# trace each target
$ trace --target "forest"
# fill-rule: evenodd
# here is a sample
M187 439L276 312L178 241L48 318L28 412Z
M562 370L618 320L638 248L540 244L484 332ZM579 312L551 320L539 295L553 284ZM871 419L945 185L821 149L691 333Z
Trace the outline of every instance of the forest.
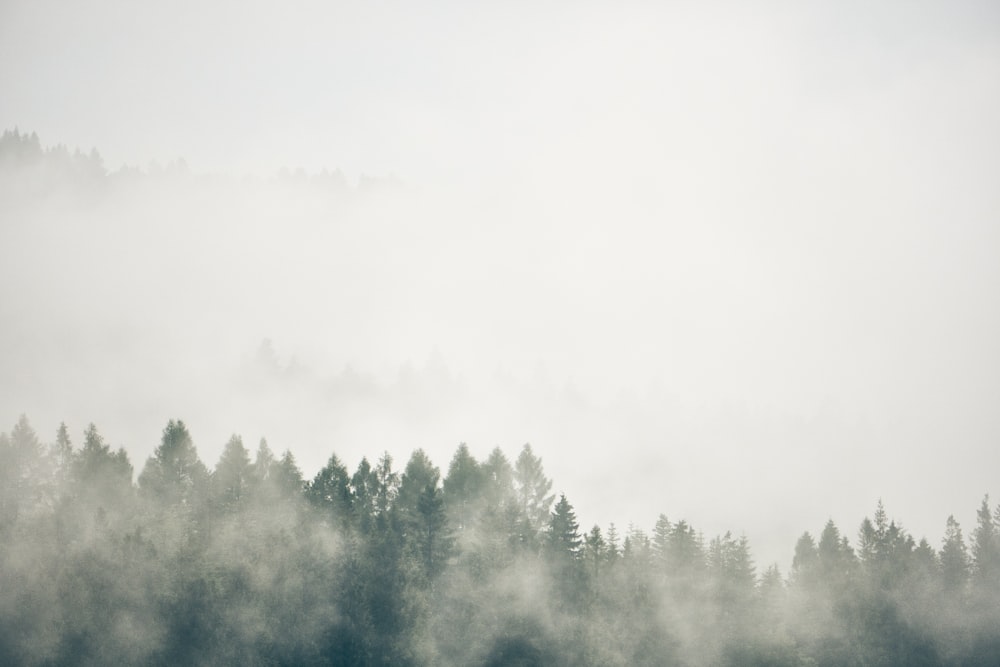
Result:
M314 478L305 480L290 450L277 456L262 439L253 454L234 434L213 467L202 462L185 422L171 419L137 477L125 449L113 450L92 423L77 444L64 423L46 444L23 415L0 442L0 664L469 665L1000 665L1000 510L984 498L968 545L958 522L949 517L940 544L915 539L879 504L855 531L843 532L830 520L815 535L805 531L795 545L791 572L756 567L747 537L728 533L708 538L683 519L661 514L653 527L582 526L568 497L556 494L540 458L527 443L513 458L497 447L481 462L462 443L443 472L419 449L400 467L388 454L360 461L352 473L334 452Z

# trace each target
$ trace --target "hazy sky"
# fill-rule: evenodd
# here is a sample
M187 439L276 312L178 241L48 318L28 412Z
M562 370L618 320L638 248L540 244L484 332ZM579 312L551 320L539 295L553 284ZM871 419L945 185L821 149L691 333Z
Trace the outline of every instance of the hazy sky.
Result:
M282 167L399 177L404 191L340 209L234 187L221 194L124 198L75 217L86 224L47 227L51 209L7 210L2 221L5 377L0 388L8 426L26 411L48 438L60 419L95 420L142 465L167 417L188 418L204 457L212 464L231 430L287 441L310 476L334 447L349 464L387 448L402 457L420 443L442 468L460 439L482 456L496 443L511 452L530 439L586 523L687 517L708 533L745 529L757 551L772 557L768 530L790 557L796 534L833 516L850 536L880 495L906 526L938 543L948 514L954 511L968 531L981 494L1000 491L1000 147L1000 9L994 2L775 3L425 2L4 2L0 14L0 126L38 132L44 143L100 150L108 169L184 158L194 173L269 176ZM181 391L185 378L220 377L247 365L264 337L273 339L282 365L292 357L321 379L335 377L345 364L391 388L405 363L420 371L434 348L464 385L417 427L406 392L330 421L325 396L302 389L249 410L239 392ZM83 401L65 377L101 377ZM330 430L323 444L299 442L304 425ZM142 390L150 397L138 414L120 407Z

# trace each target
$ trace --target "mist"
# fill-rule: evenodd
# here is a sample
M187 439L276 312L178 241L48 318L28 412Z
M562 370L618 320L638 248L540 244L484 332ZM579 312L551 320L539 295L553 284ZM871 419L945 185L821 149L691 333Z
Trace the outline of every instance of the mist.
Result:
M403 462L419 447L440 465L464 442L481 461L497 446L511 454L530 442L584 524L652 527L660 513L689 520L707 535L747 535L761 572L772 562L788 573L803 526L854 526L881 498L932 544L949 513L970 527L983 494L997 495L1000 382L1000 202L996 188L1000 142L1000 16L989 2L812 7L624 3L509 3L495 9L445 2L424 6L230 3L157 5L104 1L76 7L14 1L0 7L0 130L0 424L28 415L43 439L64 422L77 434L92 422L141 469L167 420L183 417L205 462L217 461L233 431L293 452L307 480L336 452L348 464L386 452Z

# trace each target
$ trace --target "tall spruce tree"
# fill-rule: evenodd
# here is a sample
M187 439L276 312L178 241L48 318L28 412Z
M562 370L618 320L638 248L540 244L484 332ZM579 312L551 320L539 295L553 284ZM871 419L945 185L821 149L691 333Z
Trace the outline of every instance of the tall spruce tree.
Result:
M946 524L946 529L940 554L941 576L942 584L946 594L954 598L961 597L964 593L967 585L969 573L969 556L960 525L953 515L949 515Z
M541 459L534 454L530 445L525 443L514 466L514 478L521 525L519 538L522 545L530 548L536 544L539 535L548 522L550 508L554 500L554 495L550 493L553 483L545 476Z

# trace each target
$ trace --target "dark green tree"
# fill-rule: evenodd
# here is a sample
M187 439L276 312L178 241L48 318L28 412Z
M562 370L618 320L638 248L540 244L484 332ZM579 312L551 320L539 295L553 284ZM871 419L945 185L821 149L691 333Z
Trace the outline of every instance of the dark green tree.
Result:
M419 554L424 573L429 578L434 578L443 571L453 551L454 539L449 527L442 494L436 485L428 483L424 488L417 500L415 520L411 525L413 532L413 541Z
M352 509L352 498L349 472L336 455L332 453L327 463L306 486L305 495L310 504L319 511L332 525L342 528L346 528L351 525Z
M416 510L418 502L426 487L431 486L437 489L440 479L440 472L422 449L417 449L412 454L400 478L399 491L397 501L401 514L406 515L413 514Z
M579 526L573 509L564 494L560 494L559 500L553 509L548 526L547 537L548 546L554 557L575 560L580 557L580 549L582 541L579 532Z

